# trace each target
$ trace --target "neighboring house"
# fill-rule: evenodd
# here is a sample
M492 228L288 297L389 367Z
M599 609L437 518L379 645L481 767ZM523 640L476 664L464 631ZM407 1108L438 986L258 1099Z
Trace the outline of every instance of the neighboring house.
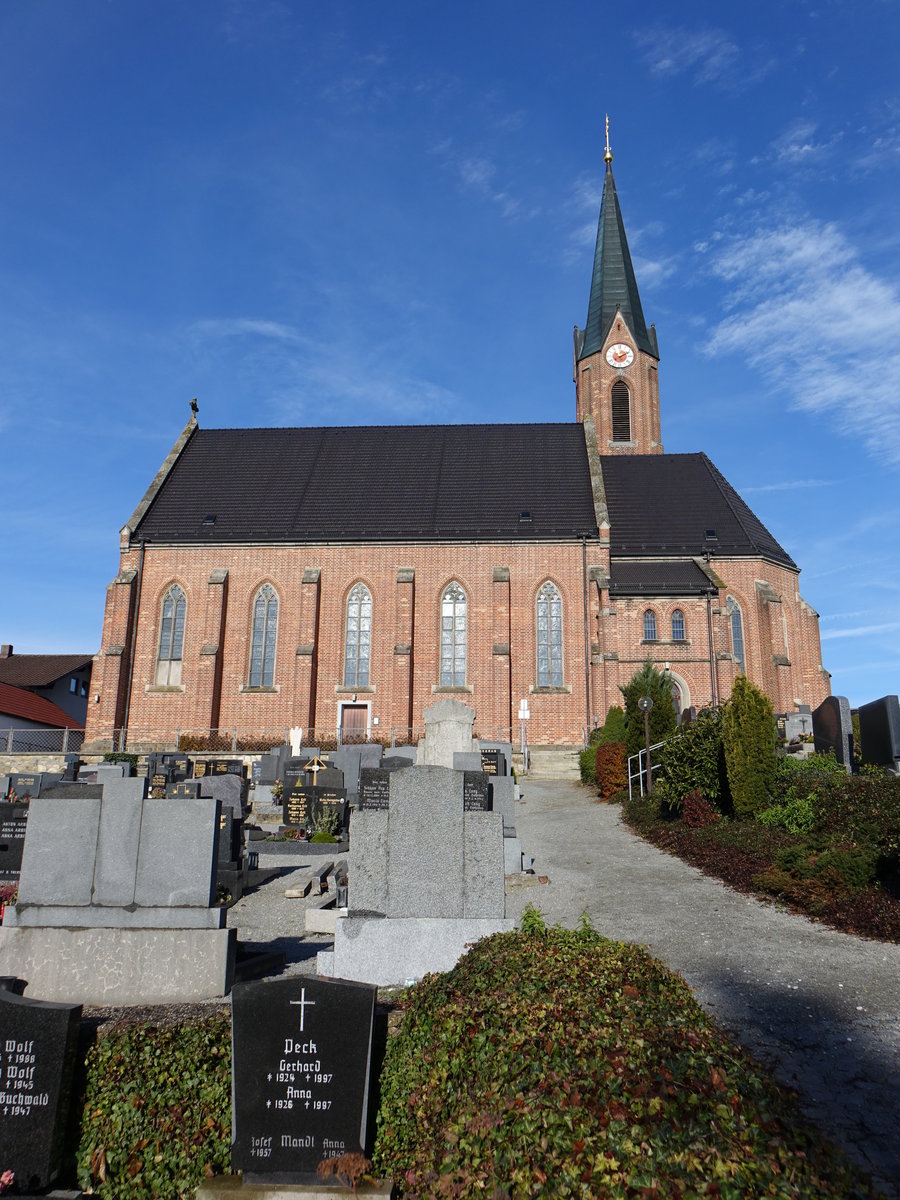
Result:
M61 710L62 715L72 720L47 719L46 726L61 727L65 726L83 728L86 722L93 656L84 654L14 654L12 645L0 645L0 683L16 690L22 689L49 703L51 710Z
M479 736L517 739L519 704L527 699L531 744L575 743L621 699L620 689L648 657L668 671L678 709L727 700L737 675L744 672L768 693L777 711L792 711L796 697L814 708L831 692L822 662L817 615L799 596L799 567L703 453L664 454L661 435L657 335L643 314L607 149L607 165L585 329L575 329L575 421L552 424L201 430L194 414L120 535L120 570L108 588L101 650L96 659L87 740L100 748L126 727L129 745L221 730L247 735L301 726L308 735L405 740L422 734L423 711L449 692L476 709Z

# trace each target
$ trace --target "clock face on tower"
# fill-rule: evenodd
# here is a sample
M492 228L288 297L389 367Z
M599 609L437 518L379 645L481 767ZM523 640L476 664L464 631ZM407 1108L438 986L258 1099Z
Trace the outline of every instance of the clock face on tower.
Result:
M634 352L630 347L624 344L618 343L611 346L608 350L606 356L606 360L610 366L618 368L625 368L631 365L634 359Z

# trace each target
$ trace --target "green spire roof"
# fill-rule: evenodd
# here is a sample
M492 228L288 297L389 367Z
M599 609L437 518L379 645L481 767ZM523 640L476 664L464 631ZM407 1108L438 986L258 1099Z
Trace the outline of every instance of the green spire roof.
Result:
M606 173L601 204L588 314L585 328L579 339L581 343L578 356L580 360L601 350L615 318L617 307L634 336L638 348L658 358L658 348L654 329L648 330L644 318L612 172L610 154L607 160Z

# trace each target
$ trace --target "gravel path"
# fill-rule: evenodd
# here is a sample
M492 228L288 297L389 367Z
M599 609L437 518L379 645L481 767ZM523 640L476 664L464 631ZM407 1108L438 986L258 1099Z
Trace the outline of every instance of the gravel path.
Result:
M602 935L642 944L687 980L702 1006L785 1084L801 1092L805 1112L872 1174L888 1196L900 1198L900 948L833 931L767 903L745 897L636 837L622 824L619 807L598 804L578 784L525 780L516 822L524 850L535 856L535 871L550 878L546 886L513 890L507 900L507 915L518 918L528 901L539 907L549 922L574 928L584 910Z

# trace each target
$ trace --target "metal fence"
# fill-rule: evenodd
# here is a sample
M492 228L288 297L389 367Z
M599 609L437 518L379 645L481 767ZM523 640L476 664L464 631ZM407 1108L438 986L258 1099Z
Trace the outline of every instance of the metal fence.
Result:
M259 753L291 742L291 730L283 727L255 728L236 727L213 729L206 727L132 727L93 734L90 745L103 750L140 752L153 751L203 751ZM387 749L403 745L415 745L426 733L423 725L418 727L386 727L365 731L349 731L326 727L302 728L301 744L329 751L348 744L376 743ZM25 753L79 753L85 741L85 730L49 728L0 729L0 754ZM513 741L513 730L499 728L473 730L473 736L483 741Z
M76 753L80 751L84 741L84 730L77 729L43 728L0 728L0 754L27 753Z

